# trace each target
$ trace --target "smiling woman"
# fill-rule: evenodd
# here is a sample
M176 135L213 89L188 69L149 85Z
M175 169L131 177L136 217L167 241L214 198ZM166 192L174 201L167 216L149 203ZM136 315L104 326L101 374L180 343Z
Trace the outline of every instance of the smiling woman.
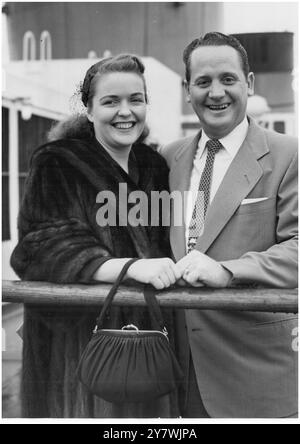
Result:
M82 101L87 111L86 115L73 117L59 124L51 133L52 141L37 149L34 154L19 218L20 240L12 255L11 264L21 279L67 283L93 284L99 282L115 282L125 263L132 258L140 258L128 270L126 277L142 283L148 283L159 289L167 288L182 276L171 259L167 228L159 218L158 224L148 226L123 224L121 215L117 212L117 224L101 226L97 223L97 213L103 203L97 200L98 192L107 191L115 195L116 208L122 207L119 194L119 184L125 184L129 193L141 191L150 198L152 191L168 191L168 169L164 159L141 141L146 115L147 93L143 74L144 66L138 57L125 54L101 60L87 71L82 87ZM85 313L78 309L59 310L45 310L26 307L25 313L24 338L23 417L170 417L178 415L176 393L159 398L150 403L128 404L112 404L95 397L79 384L74 372L80 356L92 333L99 307ZM141 329L151 328L147 309L114 308L106 322L107 328L119 328L132 322ZM163 314L174 346L173 313L169 311Z
M142 79L136 73L120 73L116 72L103 75L100 80L99 75L95 76L97 81L94 87L95 91L93 98L88 101L88 120L93 123L96 138L100 141L104 148L116 159L122 157L124 169L128 171L124 160L127 157L133 143L138 139L142 132L145 124L146 112L146 93Z

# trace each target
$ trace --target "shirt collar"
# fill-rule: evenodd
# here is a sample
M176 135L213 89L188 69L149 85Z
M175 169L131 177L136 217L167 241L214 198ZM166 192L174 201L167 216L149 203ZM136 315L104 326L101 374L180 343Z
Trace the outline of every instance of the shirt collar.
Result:
M220 139L219 140L227 152L232 158L236 155L238 151L245 139L248 131L249 124L246 115L242 122L233 129L233 131L226 136ZM204 152L206 143L210 138L206 135L203 129L201 135L198 145L198 149L196 155L196 159L200 159Z

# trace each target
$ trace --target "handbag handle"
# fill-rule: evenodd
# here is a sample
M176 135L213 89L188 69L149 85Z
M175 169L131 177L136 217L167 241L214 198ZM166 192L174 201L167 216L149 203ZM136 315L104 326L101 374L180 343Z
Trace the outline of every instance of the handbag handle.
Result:
M161 309L156 298L155 293L154 287L151 285L146 284L145 286L144 284L144 298L148 307L152 320L156 325L155 329L156 328L160 330L165 334L168 335L167 330L165 326L162 314Z
M96 326L93 332L96 332L103 327L105 316L112 303L114 297L117 292L118 288L125 276L127 271L132 264L141 258L133 258L128 261L123 267L116 281L113 285L108 294L99 316L96 321ZM146 284L144 287L144 297L150 313L152 320L156 325L156 327L164 333L167 334L167 331L165 327L160 307L155 296L154 288L150 285Z

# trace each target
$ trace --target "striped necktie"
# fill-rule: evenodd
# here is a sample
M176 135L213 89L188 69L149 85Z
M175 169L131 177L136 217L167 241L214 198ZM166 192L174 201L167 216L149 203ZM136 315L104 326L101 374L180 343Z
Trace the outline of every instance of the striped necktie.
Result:
M216 153L223 147L218 139L212 139L207 142L205 147L207 150L207 156L205 166L201 176L198 192L193 211L192 217L189 228L188 249L188 253L192 251L195 247L197 242L198 237L202 235L204 228L204 222L206 214L210 199L210 192L211 182L213 170L214 161Z

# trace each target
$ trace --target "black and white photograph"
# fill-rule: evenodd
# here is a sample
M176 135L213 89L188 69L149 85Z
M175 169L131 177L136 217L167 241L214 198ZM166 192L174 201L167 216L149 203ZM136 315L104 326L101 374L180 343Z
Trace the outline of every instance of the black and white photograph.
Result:
M7 2L2 2L2 410L1 423L93 423L111 425L102 432L102 439L201 439L198 424L239 423L298 423L298 52L299 48L298 1L276 1L90 2ZM114 424L128 424L120 432ZM139 430L134 424L154 426Z

